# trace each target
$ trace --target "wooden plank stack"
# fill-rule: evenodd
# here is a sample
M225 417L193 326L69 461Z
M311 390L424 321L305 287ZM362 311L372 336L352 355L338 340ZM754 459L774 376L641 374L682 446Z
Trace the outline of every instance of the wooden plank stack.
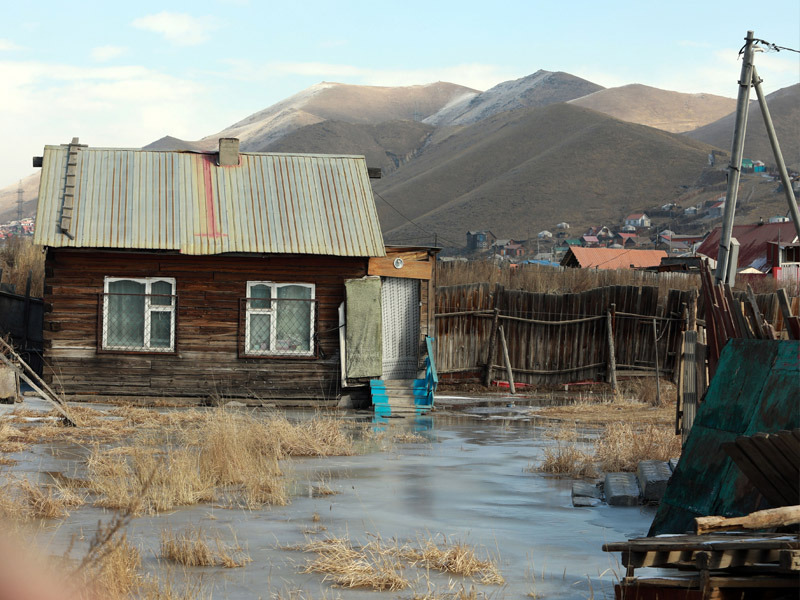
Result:
M731 598L795 597L800 587L800 538L796 531L800 518L800 505L756 512L741 518L701 517L696 518L697 535L680 535L631 539L625 542L605 544L602 549L607 552L620 552L622 565L626 568L626 575L615 588L616 598L629 600L693 598L698 600ZM636 577L635 570L648 567L674 571L647 577ZM789 526L794 530L787 533L754 533L750 530ZM738 531L731 533L719 533L731 529ZM766 590L782 595L770 595Z

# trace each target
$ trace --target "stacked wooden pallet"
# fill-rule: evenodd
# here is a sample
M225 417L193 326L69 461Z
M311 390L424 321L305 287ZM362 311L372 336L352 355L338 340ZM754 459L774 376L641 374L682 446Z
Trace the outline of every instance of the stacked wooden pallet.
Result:
M734 598L738 600L750 598L797 598L800 591L800 536L796 533L719 532L730 528L743 529L763 528L797 522L800 514L800 505L758 512L742 518L704 517L696 519L698 532L709 531L713 533L694 535L670 535L632 539L625 542L607 544L602 547L605 552L621 552L621 563L626 569L626 575L615 588L617 599L634 600L669 599L700 600ZM645 567L672 570L648 577L637 577L634 570Z

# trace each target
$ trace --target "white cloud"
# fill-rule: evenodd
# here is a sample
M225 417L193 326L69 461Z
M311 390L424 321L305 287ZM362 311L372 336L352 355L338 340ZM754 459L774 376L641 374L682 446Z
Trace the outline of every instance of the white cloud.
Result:
M30 61L0 61L0 80L5 85L0 100L0 114L4 115L2 133L4 139L16 140L14 144L0 145L0 188L31 172L31 156L40 155L45 144L67 143L74 135L92 146L139 147L167 134L186 139L196 139L241 117L214 105L214 96L206 86L191 80L175 77L140 66L111 67L79 67L71 65Z
M163 11L161 12L136 19L131 23L134 27L163 35L166 40L176 45L187 46L201 44L209 39L209 34L219 26L212 17L196 17L183 13L174 13Z
M127 53L127 48L118 46L108 45L92 48L90 55L93 60L97 62L106 62L119 57Z
M11 51L20 50L21 46L18 45L10 40L4 38L0 38L0 51Z

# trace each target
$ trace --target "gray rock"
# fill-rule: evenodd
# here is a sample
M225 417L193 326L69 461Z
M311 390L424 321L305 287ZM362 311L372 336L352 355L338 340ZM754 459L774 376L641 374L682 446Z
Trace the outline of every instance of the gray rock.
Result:
M354 409L354 404L352 398L349 394L346 394L341 396L337 406L340 409Z
M598 498L587 497L579 496L573 496L572 501L574 507L594 507L599 505L603 502Z
M640 462L637 469L637 476L642 492L644 499L649 502L659 501L663 496L672 472L668 463L661 461L649 460Z
M572 495L573 499L577 497L593 498L600 499L601 497L601 493L596 484L582 481L575 481L572 486Z
M245 407L248 405L239 401L230 401L226 403L223 406L232 408L239 407Z
M607 473L605 478L604 487L604 491L607 503L613 506L638 506L640 493L636 475L632 473Z

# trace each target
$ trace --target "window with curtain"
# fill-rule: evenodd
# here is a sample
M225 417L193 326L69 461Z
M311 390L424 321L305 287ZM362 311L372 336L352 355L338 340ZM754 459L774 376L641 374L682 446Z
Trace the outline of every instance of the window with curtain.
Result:
M173 352L175 347L175 280L171 278L122 278L106 277L104 282L102 349L109 350L155 352Z
M315 288L314 284L296 283L248 282L247 289L244 350L246 355L279 356L314 356L314 330Z

